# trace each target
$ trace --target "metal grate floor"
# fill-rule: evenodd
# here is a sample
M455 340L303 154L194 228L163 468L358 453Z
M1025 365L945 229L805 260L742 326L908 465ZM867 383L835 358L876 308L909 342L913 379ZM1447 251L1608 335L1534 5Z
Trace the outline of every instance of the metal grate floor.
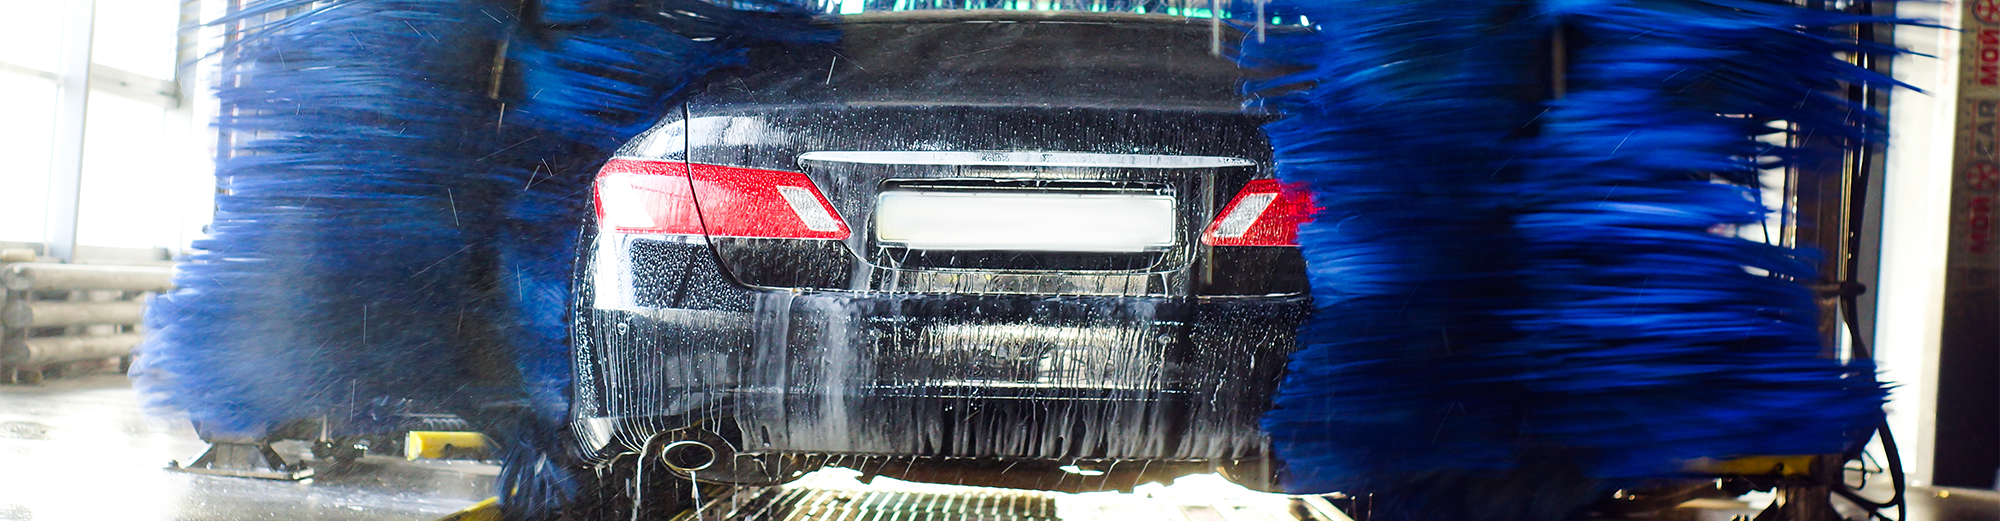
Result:
M959 494L774 487L759 492L742 504L714 510L714 515L703 518L716 520L765 521L1055 521L1055 499L1031 493L999 492L971 492Z
M1327 502L1315 497L1299 497L1251 492L1215 479L1183 478L1182 483L1168 488L1150 484L1129 495L1109 492L1073 494L914 483L878 477L871 486L859 483L850 470L830 469L785 486L741 489L730 495L706 501L698 516L685 514L675 521L1350 521Z

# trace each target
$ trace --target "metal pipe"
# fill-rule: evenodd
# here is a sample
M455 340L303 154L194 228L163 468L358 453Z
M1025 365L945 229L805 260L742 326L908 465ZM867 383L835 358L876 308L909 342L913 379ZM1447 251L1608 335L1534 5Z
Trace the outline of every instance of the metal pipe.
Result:
M174 288L171 282L172 268L144 266L107 266L33 263L17 263L0 268L0 282L6 289L15 291L38 290L112 290L135 291L164 291Z
M6 351L5 361L21 367L34 367L51 364L126 356L131 354L131 350L140 343L142 335L135 333L102 336L77 336L30 338L14 344L14 348Z
M137 301L87 302L32 301L7 302L0 310L0 326L19 328L83 325L117 325L138 324L143 318L144 303Z

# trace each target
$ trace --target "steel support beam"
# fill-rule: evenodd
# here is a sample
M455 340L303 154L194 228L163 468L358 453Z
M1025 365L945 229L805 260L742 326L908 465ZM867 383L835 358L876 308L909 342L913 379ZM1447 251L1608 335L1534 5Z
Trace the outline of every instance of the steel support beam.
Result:
M59 99L54 152L49 183L45 231L45 240L48 255L66 262L73 260L76 241L87 108L90 91L91 50L94 30L96 0L71 0L65 2L59 71Z

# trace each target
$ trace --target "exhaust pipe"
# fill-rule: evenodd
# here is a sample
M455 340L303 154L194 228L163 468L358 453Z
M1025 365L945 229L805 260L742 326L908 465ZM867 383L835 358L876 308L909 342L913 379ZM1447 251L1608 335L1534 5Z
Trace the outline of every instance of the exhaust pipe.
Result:
M691 440L683 440L668 444L662 450L660 458L667 467L679 473L691 473L709 468L720 458L715 448L704 442Z
M638 453L637 465L662 465L683 478L691 477L704 482L735 485L766 486L782 484L822 466L827 456L809 456L760 453L744 454L728 439L700 426L693 426L654 434Z

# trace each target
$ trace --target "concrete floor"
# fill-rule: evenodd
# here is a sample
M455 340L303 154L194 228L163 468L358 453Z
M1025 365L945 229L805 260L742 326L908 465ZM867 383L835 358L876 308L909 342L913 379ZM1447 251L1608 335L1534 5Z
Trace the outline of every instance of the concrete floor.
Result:
M1939 488L1919 488L1909 491L1909 521L2000 521L2000 492L1979 490ZM1884 499L1888 496L1877 496Z
M396 458L370 456L338 469L315 463L314 479L290 482L198 475L162 470L170 460L190 461L205 448L185 419L144 415L124 375L101 374L50 380L38 386L0 386L0 521L85 520L434 520L492 495L495 466L468 462L409 462ZM305 456L306 447L281 444L278 449L293 461Z
M491 496L496 467L482 463L421 461L372 456L338 468L314 461L315 478L298 482L207 476L163 470L170 460L190 461L205 448L184 418L144 415L123 375L101 374L51 380L36 386L0 386L0 521L61 520L434 520ZM2000 521L2000 492L1971 490L1923 488L1911 490L1909 521ZM1096 506L1148 501L1145 494L1092 499L1100 494L1075 495L1069 502ZM1727 520L1736 513L1726 506L1689 518ZM305 446L280 444L278 449L295 462L306 457ZM1157 497L1169 498L1191 495L1182 485ZM1120 506L1121 519L1141 521ZM1212 485L1219 490L1235 486Z

